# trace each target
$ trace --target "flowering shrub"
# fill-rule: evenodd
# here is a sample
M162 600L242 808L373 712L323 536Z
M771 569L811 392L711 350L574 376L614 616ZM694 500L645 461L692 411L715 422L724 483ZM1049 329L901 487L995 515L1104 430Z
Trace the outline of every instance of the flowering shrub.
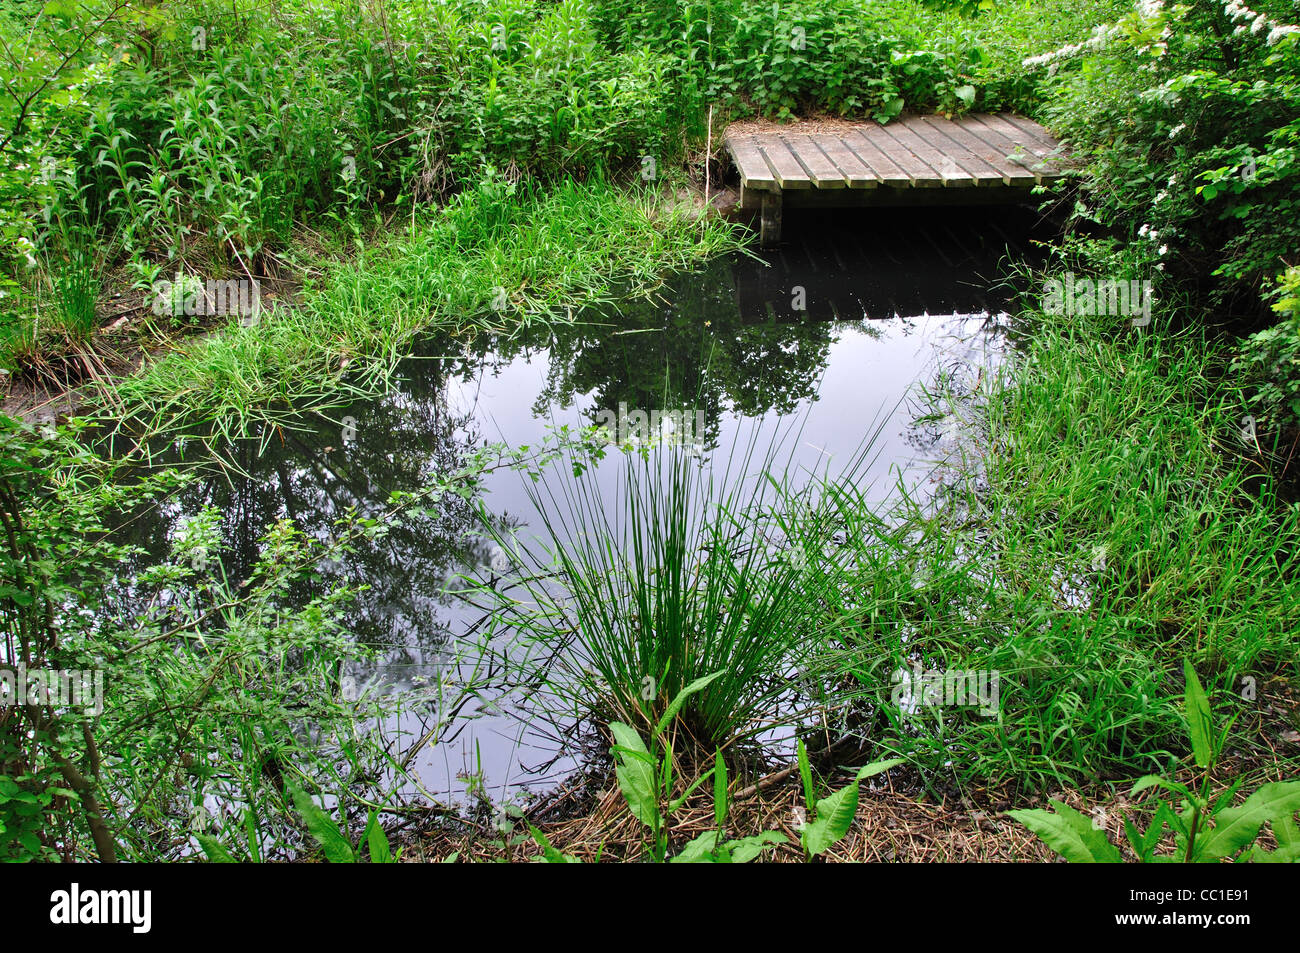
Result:
M1090 219L1147 250L1153 268L1161 273L1161 297L1166 300L1191 300L1225 318L1268 315L1265 305L1280 269L1294 262L1300 243L1300 28L1270 9L1287 7L1269 0L1270 10L1254 10L1239 0L1197 0L1169 5L1160 0L1140 0L1124 18L1098 28L1087 41L1026 59L1026 65L1048 72L1055 96L1048 110L1049 122L1090 165L1075 217ZM1262 358L1247 360L1256 376L1268 370L1291 381L1299 377L1294 360ZM1269 402L1276 410L1286 404L1277 395L1295 389L1283 379L1273 379L1279 390ZM1293 332L1277 332L1267 339L1272 352Z

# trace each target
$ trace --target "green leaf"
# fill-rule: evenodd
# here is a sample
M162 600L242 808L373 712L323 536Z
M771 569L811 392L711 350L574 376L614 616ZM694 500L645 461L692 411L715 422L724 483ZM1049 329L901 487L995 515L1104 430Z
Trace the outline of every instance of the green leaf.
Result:
M542 849L545 862L550 863L582 863L579 859L563 853L552 845L542 831L529 824L529 829L534 840Z
M819 855L846 835L851 826L857 811L859 795L858 783L856 781L816 803L816 819L805 827L802 833L802 840L805 851L811 856Z
M1015 810L1007 813L1034 833L1056 852L1072 863L1117 863L1122 861L1120 853L1108 840L1104 832L1094 827L1091 818L1076 811L1061 802L1051 801L1056 813L1040 809Z
M688 697L702 690L724 673L720 671L694 680L681 690L670 704L652 733L652 737L658 737L673 720Z
M856 780L861 781L865 779L879 774L904 763L906 759L900 758L889 759L873 762L861 768L856 775Z
M714 783L714 805L715 827L722 829L726 819L728 807L728 782L726 766L720 750L715 752Z
M633 816L648 826L655 827L658 821L658 806L654 776L654 762L637 732L628 725L612 721L610 728L617 742L613 750L619 762L616 766L616 778Z
M693 839L674 857L670 858L669 863L715 863L714 852L717 848L718 830L710 830L702 833Z
M394 863L390 844L381 825L372 818L372 823L366 839L369 847L369 856L371 863Z
M814 805L814 792L809 761L803 740L799 739L797 745L797 754L799 770L803 786L806 806L811 810Z
M1193 861L1216 860L1230 856L1254 841L1264 823L1290 817L1300 809L1300 781L1266 783L1252 794L1238 807L1225 809L1214 816L1215 826L1198 837L1194 850Z
M788 839L783 835L777 832L763 832L763 833L738 840L728 842L727 846L730 852L732 863L747 863L758 857L766 846L787 843Z
M219 863L236 863L234 856L217 840L209 835L201 834L195 834L200 846L210 862Z
M1192 665L1189 660L1184 660L1184 669L1186 682L1185 695L1186 714L1194 758L1200 768L1209 768L1213 758L1213 727L1211 711L1208 700Z
M332 863L355 863L355 855L352 846L333 819L320 809L306 792L294 785L290 785L289 789L297 810L302 817L310 833L320 845L327 860Z

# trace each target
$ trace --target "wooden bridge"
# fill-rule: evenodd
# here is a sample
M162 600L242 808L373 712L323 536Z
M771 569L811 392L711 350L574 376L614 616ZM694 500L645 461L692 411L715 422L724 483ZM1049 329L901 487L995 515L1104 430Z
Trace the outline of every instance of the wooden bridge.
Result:
M1040 125L1015 114L968 114L952 120L937 116L911 116L883 125L875 122L807 121L784 125L765 123L735 123L728 127L723 140L741 178L741 208L761 210L761 243L771 245L780 239L782 206L829 206L999 203L1025 201L1030 187L1059 178L1068 167L1059 143Z

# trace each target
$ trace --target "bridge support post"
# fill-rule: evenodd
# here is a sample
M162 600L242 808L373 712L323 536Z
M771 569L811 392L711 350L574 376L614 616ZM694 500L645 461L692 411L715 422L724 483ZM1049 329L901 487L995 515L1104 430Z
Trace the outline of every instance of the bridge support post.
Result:
M782 195L780 191L769 191L762 192L762 200L760 216L760 244L765 247L774 245L780 241L782 217Z

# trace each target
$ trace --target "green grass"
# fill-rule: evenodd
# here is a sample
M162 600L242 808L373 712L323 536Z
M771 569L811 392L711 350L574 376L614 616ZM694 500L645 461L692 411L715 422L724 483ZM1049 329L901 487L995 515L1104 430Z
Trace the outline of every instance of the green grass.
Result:
M259 420L284 421L299 412L382 391L398 360L410 353L416 337L439 332L450 340L483 332L510 333L537 321L566 320L581 308L611 296L615 288L645 291L657 286L663 274L740 245L737 230L720 221L694 222L659 209L651 193L625 192L600 183L563 183L545 193L515 189L494 178L440 210L417 218L392 235L360 248L351 260L329 265L323 277L304 288L301 303L264 312L256 326L233 325L188 343L119 385L115 397L148 433L200 426L223 436L244 434Z
M596 468L577 465L547 470L535 484L526 484L546 545L496 536L519 566L519 585L495 593L497 622L523 634L545 653L545 678L553 693L579 715L622 721L645 731L658 723L677 696L698 679L715 676L707 686L685 699L679 717L699 742L716 745L799 718L791 693L792 679L815 682L821 618L816 591L808 586L810 553L794 541L794 527L808 503L791 460L798 429L788 428L763 445L756 431L705 463L685 448L659 445L641 452L624 449L600 464L618 476L613 492L603 492ZM870 456L878 428L836 479L852 482Z
M1251 721L1260 713L1241 697L1242 678L1296 673L1300 583L1296 577L1300 511L1282 502L1255 467L1235 455L1237 410L1210 374L1214 353L1198 334L1165 337L1043 322L1034 328L1022 354L969 401L985 432L965 472L935 506L908 502L888 520L876 519L852 490L838 487L832 497L853 558L835 565L839 576L820 590L841 594L834 606L842 668L854 677L895 749L917 760L932 776L962 783L1013 779L1029 785L1131 775L1160 766L1181 744L1181 723L1172 704L1184 655ZM914 719L902 718L888 700L893 670L920 660L925 670L1000 671L1000 715L986 719L970 709L924 710Z

